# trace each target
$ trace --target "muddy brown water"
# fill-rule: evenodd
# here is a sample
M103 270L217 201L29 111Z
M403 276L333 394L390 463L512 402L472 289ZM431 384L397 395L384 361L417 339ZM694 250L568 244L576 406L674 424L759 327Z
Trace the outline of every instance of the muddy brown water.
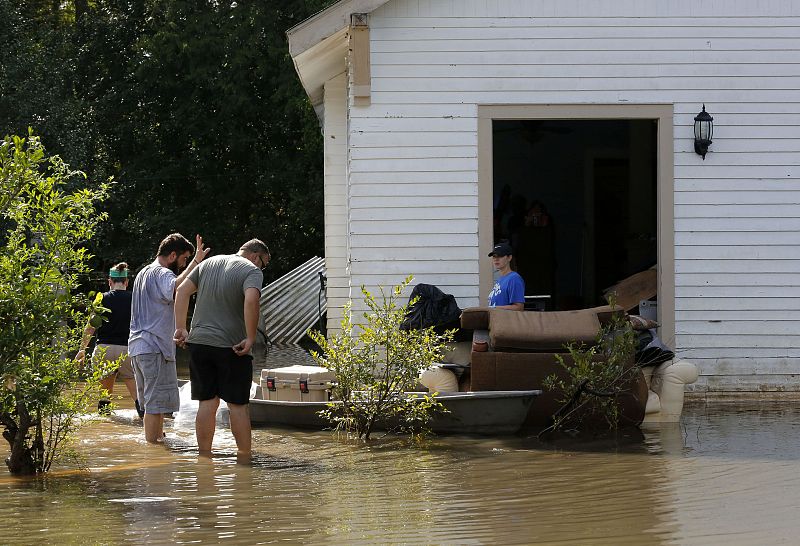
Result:
M687 406L682 424L657 426L604 438L560 439L545 444L529 433L505 438L435 437L417 446L400 437L383 437L366 445L341 441L329 433L268 429L254 430L254 455L251 462L236 461L234 440L227 428L218 429L213 459L198 458L190 418L172 421L166 446L147 446L129 399L123 398L114 417L90 424L79 433L77 450L84 455L88 469L58 467L43 479L16 479L0 473L0 525L5 529L2 544L377 544L795 544L800 530L800 411L785 404L750 406ZM304 358L302 351L288 349L270 357L287 362Z

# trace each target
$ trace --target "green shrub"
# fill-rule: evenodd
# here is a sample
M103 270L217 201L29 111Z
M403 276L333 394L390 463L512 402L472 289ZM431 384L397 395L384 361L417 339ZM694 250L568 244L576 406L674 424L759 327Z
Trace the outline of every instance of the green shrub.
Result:
M563 406L552 416L553 424L542 432L581 428L586 420L605 422L610 430L619 426L619 396L628 396L629 384L640 371L633 363L635 344L635 335L624 313L620 311L612 313L611 319L600 328L594 345L589 347L574 343L565 345L573 362L568 362L560 355L555 356L565 372L565 378L552 374L544 380L544 387L548 390L557 392Z
M399 305L398 300L413 278L409 276L387 296L381 287L381 296L379 301L362 286L361 290L370 312L364 313L365 324L354 325L351 318L351 302L346 305L340 331L326 339L320 332L311 332L311 336L321 349L321 353L311 352L318 364L334 372L337 381L333 388L333 396L335 400L324 413L336 429L368 440L376 425L396 430L423 434L434 411L444 411L434 393L409 398L404 393L415 389L420 372L441 361L447 343L452 342L454 331L439 335L431 328L416 330L401 330L400 326L414 300L405 305Z
M83 381L81 365L72 358L89 315L101 309L92 296L75 295L80 276L86 274L88 255L81 245L90 239L104 216L96 212L95 204L107 196L107 184L95 190L83 189L67 190L68 185L83 174L72 170L57 157L46 158L40 140L30 134L26 137L5 137L0 144L0 252L0 424L11 451L6 463L12 474L27 474L47 471L58 456L66 451L70 438L89 402L95 400L99 390L97 380L109 370L96 370L88 380Z

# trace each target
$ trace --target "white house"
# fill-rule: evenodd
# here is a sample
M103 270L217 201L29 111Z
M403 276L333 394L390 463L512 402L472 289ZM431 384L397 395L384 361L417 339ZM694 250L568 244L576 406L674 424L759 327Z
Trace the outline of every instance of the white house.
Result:
M552 228L545 239L553 250L537 254L539 266L527 266L551 292L554 309L593 303L608 283L657 263L658 307L662 338L701 369L694 391L727 392L800 391L800 187L800 2L789 0L671 0L343 0L288 31L290 51L300 79L321 120L325 143L325 231L330 327L337 326L345 300L360 305L360 287L392 286L408 274L454 295L462 308L483 303L493 281L488 252L500 236L515 235L521 213L534 201L546 206ZM705 159L695 152L694 119L703 107L714 117L713 142Z

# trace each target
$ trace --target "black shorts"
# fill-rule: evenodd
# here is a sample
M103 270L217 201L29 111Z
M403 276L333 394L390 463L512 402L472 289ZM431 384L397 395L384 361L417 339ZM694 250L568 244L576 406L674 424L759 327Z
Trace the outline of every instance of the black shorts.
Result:
M249 399L253 372L252 355L239 356L230 348L216 347L198 344L189 344L190 362L191 397L195 400L209 400L218 396L227 403L244 405L249 403Z

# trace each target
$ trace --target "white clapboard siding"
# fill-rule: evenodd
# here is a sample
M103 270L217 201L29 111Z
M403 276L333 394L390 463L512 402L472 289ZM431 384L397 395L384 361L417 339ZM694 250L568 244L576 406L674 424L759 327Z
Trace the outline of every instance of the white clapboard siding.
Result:
M369 102L346 101L344 76L325 87L325 133L337 131L335 143L326 138L326 250L329 266L329 327L349 294L357 312L365 308L358 287L363 284L373 291L399 283L408 273L455 296L462 307L484 302L478 283L478 203L478 162L477 117L479 104L672 104L675 155L661 160L674 162L675 284L676 353L699 364L701 376L692 391L800 390L800 3L789 0L727 0L723 2L611 0L391 0L370 14L371 81ZM715 118L714 144L704 162L693 152L692 121L703 102Z
M450 245L455 246L473 246L477 248L478 242L476 233L455 234L445 233L431 233L423 236L415 237L411 237L407 234L359 235L358 234L350 236L350 243L352 248L360 247L373 248L379 247L382 248L388 247L413 246L412 243L417 240L425 242L417 246L425 246L442 247Z
M470 207L445 206L420 206L415 208L401 207L392 207L352 209L350 217L354 222L361 221L383 221L406 220L441 220L441 208L446 208L448 217L455 220L466 219L474 219L474 209Z
M729 246L677 246L675 250L676 261L681 260L704 260L727 259L781 260L789 257L794 258L798 257L799 253L797 245L786 244L769 246L765 245L756 246L748 245L737 245L735 239L739 234L731 236L731 242Z
M701 334L712 334L716 336L723 336L732 334L743 336L778 336L782 339L798 334L793 321L781 320L775 320L771 318L767 320L735 320L731 321L713 320L687 321L681 323L682 327L675 334L682 335L689 333L696 335Z
M764 59L764 51L737 51L711 50L684 52L648 49L642 50L593 51L589 50L580 51L580 59L576 58L575 51L566 50L560 51L547 50L515 51L478 51L460 52L454 51L440 52L436 51L376 53L372 54L372 62L382 65L402 65L413 64L443 66L455 64L469 64L477 66L522 65L533 63L541 66L558 65L566 66L584 64L590 65L600 63L610 66L616 66L634 64L656 64L661 66L686 63L704 65L735 64L752 64ZM766 64L792 64L798 61L793 49L788 50L772 50ZM697 29L698 34L706 29Z
M405 171L405 173L422 172L426 173L435 172L452 172L477 170L477 156L464 158L437 158L391 159L365 159L351 163L351 170L352 174L379 172L378 173Z
M795 152L780 152L774 151L769 153L759 152L746 152L717 154L717 156L729 166L762 166L766 165L777 166L796 165L800 164L800 159ZM687 152L679 153L675 154L675 165L691 165L693 149L691 153Z
M758 192L762 193L768 191L795 191L800 190L800 179L762 179L757 181L757 186L752 179L744 180L718 179L695 179L689 180L685 179L676 182L675 191L680 192L707 191L752 191L757 188ZM796 142L800 148L800 140Z
M800 358L800 351L792 348L763 348L753 347L749 348L746 357L742 357L741 352L741 347L724 348L717 347L711 348L705 348L699 347L680 349L676 352L679 357L688 359L699 364L705 368L706 375L710 375L709 363L733 359L743 359L752 360L759 371L763 361L764 367L769 364L770 359L791 359Z
M734 240L729 233L715 232L697 232L689 233L681 232L675 234L675 244L679 246L701 246L705 247L714 246L729 246L733 244L740 246L767 246L776 245L786 241L781 239L781 235L785 235L785 233L774 231L752 232L749 231L737 233ZM800 257L800 255L795 254L795 257Z
M374 175L376 181L374 185L351 185L351 191L352 205L357 208L360 204L358 198L362 196L386 196L403 198L409 195L428 197L465 196L477 196L477 186L476 182L461 181L461 182L422 183L401 181L413 173L391 173L381 172ZM357 178L370 178L357 176L364 173L353 173L351 181ZM437 178L434 173L421 173L431 175L431 178Z
M478 261L478 256L475 248L466 246L430 246L419 248L413 248L398 246L380 248L351 248L351 260L359 262L364 262L370 260L384 262L413 260L430 262L437 261L456 261L465 260Z
M477 146L477 133L473 131L456 133L446 132L434 132L421 134L417 132L362 132L350 134L350 143L354 151L361 148L391 148L405 146L435 147L439 148L449 146Z
M700 368L714 366L720 371L726 374L737 375L771 375L791 373L796 374L798 373L796 362L787 357L776 357L770 361L768 365L759 366L756 360L750 358L738 359L719 359L712 361L708 360L704 360L699 364Z
M770 325L785 322L793 323L800 320L800 308L782 309L777 312L774 310L714 310L710 311L704 310L681 310L676 312L676 319L682 322L691 322L695 321L712 322L758 321L769 321Z
M436 274L460 275L465 274L478 274L478 262L474 260L449 260L438 263L432 261L416 260L392 260L388 261L376 260L365 260L361 261L353 260L351 267L354 275L363 272L380 271L384 274L394 274L403 276L411 274L417 277L421 275Z
M737 259L730 260L682 260L676 269L676 274L691 273L703 273L720 274L737 273L741 274L758 275L774 273L785 273L800 274L800 259L751 260Z
M403 147L399 146L394 146L385 148L355 148L351 154L351 159L364 160L371 160L382 161L388 159L411 159L423 157L431 152L430 147L410 146ZM475 158L475 148L468 146L449 146L445 147L437 147L436 152L438 156L445 158Z
M696 287L676 286L675 292L677 297L728 298L738 299L743 305L747 305L741 300L753 299L783 297L795 298L800 297L800 285L796 286L754 286L750 285L746 286L723 286L716 285L712 286Z
M797 273L759 273L755 275L752 273L740 273L698 273L690 274L686 273L676 274L676 286L706 286L713 285L717 287L729 286L740 287L747 282L751 282L751 286L766 287L784 287L791 284L797 277Z
M347 243L348 237L347 214L347 76L343 73L325 83L324 106L326 113L323 130L325 163L324 162L325 226L325 261L327 281L327 327L330 332L338 330L344 304L349 300L349 275L347 271Z
M726 297L722 298L704 297L689 297L685 296L676 300L676 312L683 311L706 311L713 314L716 310L725 311L772 311L779 312L800 309L800 298L788 296L776 297L765 297L741 299Z
M798 9L791 2L727 0L699 5L683 0L674 0L669 3L640 2L636 0L590 1L554 2L550 0L461 0L444 2L437 0L390 1L381 8L380 13L388 18L476 18L487 19L493 17L499 19L512 17L517 18L534 17L547 20L558 21L560 25L569 26L568 18L574 18L590 25L593 20L614 17L630 19L632 26L651 22L661 25L671 25L665 19L673 17L687 25L701 26L706 18L720 19L730 21L723 26L730 26L735 14L745 14L752 17L769 18L781 26L791 24L789 20L779 18L798 14ZM382 26L395 26L383 22Z
M694 348L738 348L744 350L748 350L752 348L765 348L770 349L783 348L788 349L792 347L796 347L800 341L800 336L771 335L773 336L761 335L716 335L712 336L706 335L680 335L676 334L676 342L684 346L690 346Z
M477 219L462 220L450 219L438 219L434 220L384 220L350 221L350 235L360 235L371 234L380 235L385 234L390 235L395 234L414 235L418 234L423 235L430 233L452 234L469 233L477 233Z
M763 218L772 218L777 219L797 217L797 204L791 203L787 204L771 204L767 206L738 205L720 204L710 205L706 204L702 205L686 204L676 207L675 212L676 219L683 218L726 218L730 217ZM752 180L753 188L758 188L759 181Z
M446 293L453 295L456 299L459 307L464 308L478 305L477 289L460 284L471 279L449 276L446 278L438 276L414 275L412 286L420 283L433 284ZM375 296L380 295L380 289L382 286L387 295L390 288L401 283L405 278L405 276L374 275L365 277L364 286ZM353 297L353 310L363 310L365 308L362 297ZM353 288L353 294L361 296L360 285ZM410 297L411 288L408 288L404 294L404 302ZM472 280L477 286L477 275Z
M574 6L565 7L569 12L556 17L551 12L554 7L551 2L535 2L528 0L519 0L516 5L525 4L515 11L514 2L496 1L494 6L483 6L483 13L453 13L446 16L435 12L435 7L417 11L407 18L397 13L394 6L385 6L381 12L382 18L370 20L371 29L412 29L439 28L443 29L529 27L533 23L530 19L535 17L539 26L550 28L590 27L599 29L604 28L625 29L634 28L667 28L686 29L702 27L706 24L704 18L713 17L713 28L720 29L727 27L750 28L750 23L743 24L742 16L721 14L717 8L711 8L717 14L697 13L689 15L681 4L675 3L676 9L669 9L664 13L656 13L657 8L651 4L643 6L638 2L621 0L615 4L618 8L592 18L581 6L580 11L585 17L578 16ZM797 15L797 10L785 4L770 3L769 15L766 9L757 14L751 6L743 6L746 11L742 11L736 3L724 0L724 5L737 13L746 13L752 17L757 17L761 26L779 29L799 26L795 20L783 18L788 15ZM633 24L624 22L634 18ZM604 3L600 9L608 7Z
M642 77L652 77L699 78L700 82L713 78L729 81L738 81L745 86L752 77L767 77L780 83L787 84L796 79L798 63L770 64L754 64L736 65L731 63L722 65L712 64L652 66L634 63L617 66L614 71L620 85L624 86L626 80L636 80ZM546 81L554 85L568 77L594 80L595 85L602 80L608 85L608 71L601 67L585 68L579 65L555 65L518 67L518 65L491 65L483 68L487 77L507 79L511 83L523 84L529 80ZM413 65L385 65L382 70L373 72L373 79L390 88L399 83L412 82L416 89L420 79L443 78L454 85L463 85L463 80L470 78L471 66L452 65L432 65L420 71ZM776 76L776 71L783 74Z
M350 174L350 194L361 189L361 185L369 185L380 184L380 189L396 184L416 184L417 187L400 188L411 192L408 197L414 197L420 195L452 195L453 186L445 186L440 189L438 185L453 184L462 184L465 189L464 195L478 195L478 174L474 171L466 171L462 170L454 171L393 171L388 169L381 171L355 172ZM426 191L425 187L434 184L433 188ZM369 196L371 192L367 191L363 194ZM417 191L426 193L412 193Z
M760 218L738 217L736 218L680 218L675 220L676 232L692 232L699 231L718 232L777 231L795 232L800 231L800 218Z
M684 84L676 82L670 89L662 90L652 88L654 83L651 78L649 83L643 83L635 89L594 89L586 82L562 91L533 89L510 90L500 90L494 91L492 86L487 86L495 104L549 104L596 103L600 104L637 103L653 104L663 100L667 92L677 102L689 102L696 104L701 94L707 99L705 103L710 105L722 102L745 102L756 101L771 103L797 102L795 90L781 89L759 88L755 81L749 89L714 88L709 90L687 90ZM425 101L432 104L450 104L453 98L449 91L438 91L401 90L373 93L371 100L374 105L414 103ZM478 104L482 102L487 95L487 91L475 91L471 89L459 92L459 96L464 100Z
M468 92L473 94L483 92L523 93L535 88L540 94L567 89L574 92L588 90L595 92L644 91L652 92L655 82L651 79L617 77L615 72L604 77L590 78L509 78L478 80L471 78L421 78L417 79L405 78L372 78L372 91L399 92L428 92L441 94L451 92ZM764 84L770 85L771 91L775 96L788 95L799 86L800 77L761 78L751 77L692 77L702 88L721 84L729 95L737 91L756 94L759 90L755 82L760 79ZM444 122L465 121L461 118L445 118L442 123L433 123L433 130L445 130L449 127L459 128L461 124ZM675 82L667 88L659 91L680 91L684 89L682 78L675 78Z
M403 203L403 207L410 209L438 208L457 209L464 207L477 207L477 195L442 195L438 196L408 196ZM397 208L397 201L394 196L359 196L357 206L352 206L350 211L365 210L377 210Z
M598 44L601 39L620 41L625 40L644 40L657 39L662 43L668 44L676 40L709 40L714 39L731 40L730 29L718 27L706 27L702 35L698 35L696 25L675 26L651 25L626 26L623 34L619 25L611 26L593 25L570 25L572 29L580 32L580 39L573 39L565 35L566 25L528 26L527 21L517 19L517 24L505 26L502 34L506 40L519 40L546 39L549 43L568 39L575 48L577 40L589 40L591 44ZM490 40L497 35L496 29L489 25L462 27L450 26L445 36L435 24L430 26L404 27L384 27L372 42L377 45L383 42L401 42L406 41L423 44L445 40L452 44L458 40L462 40L472 42L476 40ZM785 38L800 38L800 26L780 26L776 25L771 27L757 26L737 28L737 46L743 43L742 39Z

